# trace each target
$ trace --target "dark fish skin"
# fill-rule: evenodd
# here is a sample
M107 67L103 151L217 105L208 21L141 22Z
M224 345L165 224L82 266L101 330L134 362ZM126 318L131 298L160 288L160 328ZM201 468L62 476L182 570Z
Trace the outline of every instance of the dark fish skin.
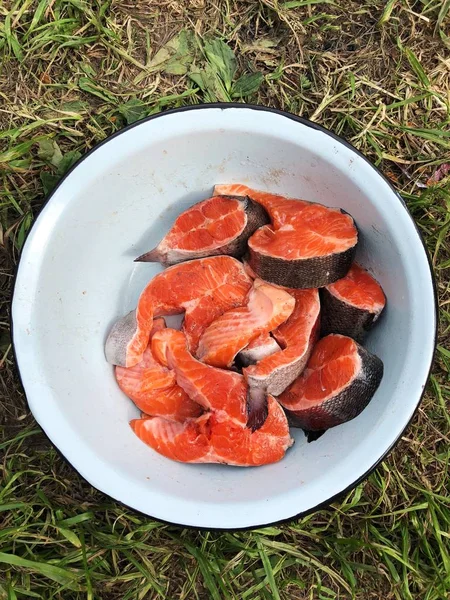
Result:
M268 256L258 252L249 247L249 252L246 260L253 271L264 281L286 287L302 289L323 287L345 277L353 261L357 245L343 252L325 256L291 260Z
M311 443L318 440L319 438L323 436L326 431L326 430L313 431L309 431L305 430L304 432L307 439L307 443Z
M293 411L285 410L289 422L292 426L301 428L310 431L319 431L328 429L346 422L358 416L370 402L382 379L384 370L383 363L379 358L358 344L358 352L362 360L362 367L360 372L347 387L334 397L324 401L323 403L304 410ZM290 393L288 389L285 393Z
M325 434L327 430L320 430L312 431L305 429L303 431L306 437L307 443L311 443L317 440ZM284 409L286 414L287 420L290 427L301 428L297 423L295 416L291 416L290 411Z
M270 223L269 215L263 207L248 197L235 197L236 199L240 199L243 204L247 217L247 223L242 233L231 243L224 247L228 251L221 252L221 254L228 254L231 256L238 258L242 257L245 253L247 249L247 242L249 238L257 229L266 224Z
M266 390L248 388L247 397L247 422L246 426L254 432L263 426L268 416L268 400Z
M258 228L269 223L270 219L267 213L263 207L248 197L232 196L223 196L233 200L238 200L241 204L247 216L247 222L243 231L234 239L227 244L221 246L213 249L203 249L199 248L198 251L174 251L171 256L169 252L159 249L160 245L148 252L143 254L135 259L134 262L159 262L166 267L175 264L189 260L211 256L222 255L228 255L239 259L246 252L248 239Z
M382 313L374 313L351 305L337 298L328 290L325 287L321 292L322 319L321 334L323 336L330 334L339 334L351 337L356 341L360 343L362 342L378 317Z

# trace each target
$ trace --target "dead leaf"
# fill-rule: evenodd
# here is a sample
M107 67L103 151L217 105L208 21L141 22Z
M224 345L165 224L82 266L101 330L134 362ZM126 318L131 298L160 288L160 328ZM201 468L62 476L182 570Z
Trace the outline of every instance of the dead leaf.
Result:
M163 71L169 74L178 75L185 74L195 58L195 40L194 35L191 31L182 30L179 34L170 40L157 52L148 65L151 70L158 71Z
M449 172L450 174L450 163L443 163L437 168L433 174L427 181L427 185L433 185L439 182L446 177Z

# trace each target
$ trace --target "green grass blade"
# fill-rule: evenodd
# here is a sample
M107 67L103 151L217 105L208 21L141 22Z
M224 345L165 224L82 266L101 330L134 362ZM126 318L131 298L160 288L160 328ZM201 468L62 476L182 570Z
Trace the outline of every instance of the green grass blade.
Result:
M211 571L211 567L203 552L191 544L185 542L185 546L189 552L196 560L203 577L204 583L210 594L212 600L222 600L221 595L215 581Z
M449 12L450 12L450 0L443 0L442 5L437 18L437 27L441 27L444 23L444 21L447 17Z
M411 66L421 83L427 88L429 88L431 84L429 79L419 61L413 52L407 47L405 50L406 55Z
M279 6L286 9L291 9L310 6L324 4L333 5L337 4L332 0L291 0L283 3Z
M280 596L278 588L275 579L271 563L267 555L266 550L264 546L258 537L257 546L259 550L260 557L272 592L272 597L276 600L280 600Z
M378 22L379 26L383 25L390 20L393 10L397 2L397 0L389 0L386 4L382 14Z
M21 557L6 553L0 552L0 563L1 563L13 566L26 568L34 572L42 575L56 582L63 584L73 583L77 581L78 575L66 569L46 563L43 563L31 560L25 559Z

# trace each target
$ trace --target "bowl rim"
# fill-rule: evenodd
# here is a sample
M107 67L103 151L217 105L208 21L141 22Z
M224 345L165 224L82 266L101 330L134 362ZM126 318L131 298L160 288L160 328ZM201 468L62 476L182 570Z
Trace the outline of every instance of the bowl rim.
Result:
M92 487L121 505L137 513L162 523L195 530L226 532L245 531L292 522L325 508L331 509L330 505L354 489L372 473L392 451L411 424L421 404L430 377L436 354L439 318L437 286L431 259L425 240L412 215L405 201L386 176L360 151L344 138L308 119L283 110L262 105L254 104L216 102L183 106L148 116L124 127L99 142L77 160L58 182L54 188L45 198L35 217L32 225L26 235L13 275L13 287L11 295L10 316L11 345L20 385L23 391L31 414L59 455ZM412 222L427 258L433 290L434 311L433 351L427 373L418 401L410 418L403 429L389 447L373 464L370 468L342 490L338 492L328 499L310 508L283 519L242 527L209 527L171 522L136 509L97 487L85 478L54 443L34 413L30 406L23 382L14 339L14 328L13 307L18 275L28 237L35 226L44 208L74 170L97 150L111 140L144 123L173 114L197 110L218 109L222 110L239 109L272 113L324 133L333 140L345 146L365 161L384 181L401 204Z

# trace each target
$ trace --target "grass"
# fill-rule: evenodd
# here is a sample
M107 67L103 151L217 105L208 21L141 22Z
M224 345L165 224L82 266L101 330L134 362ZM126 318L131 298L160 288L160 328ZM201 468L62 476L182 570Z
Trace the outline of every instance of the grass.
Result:
M1 250L0 387L1 400L0 599L16 600L21 598L110 600L187 599L244 599L323 600L346 599L445 600L450 594L449 398L450 344L450 176L438 167L450 161L450 3L446 0L252 0L151 0L3 0L0 6L0 172ZM370 157L388 176L405 199L425 237L435 269L440 305L440 338L434 369L423 403L411 426L389 458L363 483L332 507L290 524L242 533L196 532L154 522L120 506L86 484L54 450L31 417L15 371L9 328L9 303L14 270L25 237L46 195L74 161L106 136L141 117L173 107L216 100L259 102L309 117L345 137Z

